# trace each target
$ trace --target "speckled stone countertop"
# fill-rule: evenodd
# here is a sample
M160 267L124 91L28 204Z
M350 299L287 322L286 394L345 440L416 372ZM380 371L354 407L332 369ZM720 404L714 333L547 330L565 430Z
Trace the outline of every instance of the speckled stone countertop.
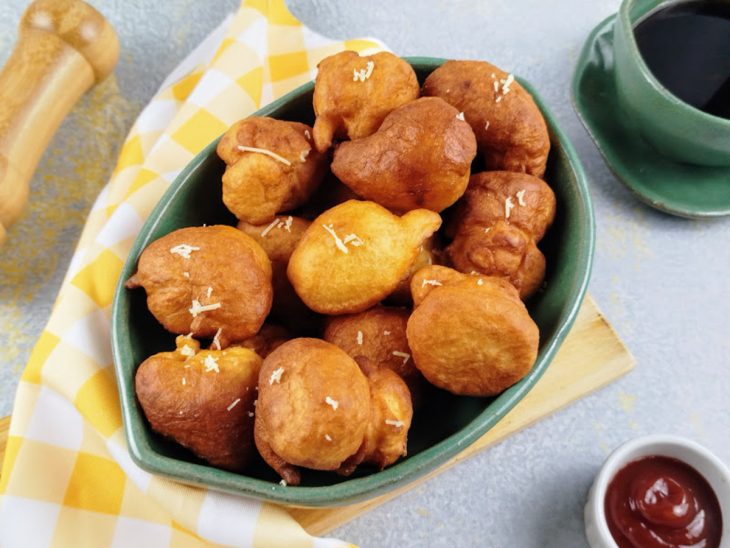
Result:
M730 302L730 220L690 221L664 215L637 203L612 175L572 110L569 88L575 61L589 30L618 8L619 0L564 0L557 2L530 0L371 1L289 0L290 11L314 30L334 38L369 36L380 38L398 54L485 59L527 78L540 92L575 145L589 177L597 223L597 248L590 292L637 359L636 371L614 384L331 533L365 547L410 546L584 547L582 509L590 483L606 454L624 440L646 433L673 433L694 438L730 463L730 323L726 317ZM111 172L119 147L138 113L176 63L238 5L236 0L158 2L154 0L92 0L118 30L123 50L115 75L85 96L64 123L42 161L31 188L31 205L25 217L9 231L9 242L0 251L0 416L10 412L16 380L48 315L88 209ZM16 26L26 2L11 0L0 3L0 64L5 61L14 42Z

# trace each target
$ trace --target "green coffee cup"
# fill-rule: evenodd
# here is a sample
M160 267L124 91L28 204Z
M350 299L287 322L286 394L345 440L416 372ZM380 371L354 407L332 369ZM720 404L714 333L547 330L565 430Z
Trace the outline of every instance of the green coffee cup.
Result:
M667 3L660 0L623 0L614 27L614 54L616 86L619 103L624 112L615 114L626 116L634 123L646 141L666 157L683 162L711 166L730 166L730 120L703 112L675 96L656 79L646 64L638 48L634 34L635 24L659 6L665 7Z

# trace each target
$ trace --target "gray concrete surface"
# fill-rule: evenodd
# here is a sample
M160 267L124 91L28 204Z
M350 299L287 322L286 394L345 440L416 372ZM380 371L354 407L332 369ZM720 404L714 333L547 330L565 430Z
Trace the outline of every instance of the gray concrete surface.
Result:
M590 291L637 359L636 369L629 376L331 533L365 547L462 546L571 548L585 546L581 508L593 476L610 450L625 440L646 433L673 433L697 439L730 463L730 381L728 377L730 333L727 311L730 301L730 220L688 221L663 215L636 202L609 171L572 110L568 86L581 45L592 27L617 9L619 0L468 0L378 1L288 0L292 12L314 30L334 38L378 36L398 54L486 59L529 79L542 94L575 145L588 173L597 218L597 249ZM33 184L34 204L0 253L0 415L10 412L14 383L46 318L89 205L109 175L117 151L137 113L177 61L237 5L235 0L160 2L152 1L94 0L94 4L108 16L120 34L124 51L114 81L88 94L64 124L44 158ZM23 2L0 3L0 63L7 57ZM16 244L22 240L55 251L41 256ZM59 201L67 207L63 219L54 211Z

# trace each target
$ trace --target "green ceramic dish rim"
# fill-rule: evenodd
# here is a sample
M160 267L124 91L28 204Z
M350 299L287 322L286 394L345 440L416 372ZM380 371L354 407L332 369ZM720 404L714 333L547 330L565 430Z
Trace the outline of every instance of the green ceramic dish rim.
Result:
M144 470L186 483L203 486L230 493L288 505L308 507L338 506L369 499L411 482L439 466L477 440L507 414L539 380L573 325L585 295L590 276L595 242L595 221L585 173L574 148L532 86L518 77L519 82L532 95L561 146L560 151L575 174L577 197L576 216L583 221L579 226L582 232L581 239L584 243L576 253L578 265L567 302L571 303L552 338L542 351L528 376L501 394L481 413L458 432L413 456L382 471L330 486L300 487L285 486L254 478L160 455L152 449L142 435L138 435L135 430L148 428L139 410L132 382L126 382L122 364L124 351L117 335L122 321L120 303L124 285L123 275L118 282L112 309L112 348L125 432L132 460ZM215 153L218 138L199 153L179 174L154 208L139 233L151 234L175 195L185 187L190 175L211 154ZM267 115L298 96L313 89L313 82L309 82L257 111L257 115ZM414 67L432 71L447 59L426 57L403 57ZM149 241L138 238L134 243L125 262L123 273L136 263L138 257ZM172 465L178 469L178 473L170 472Z
M630 17L630 11L639 0L624 0L619 8L617 17L621 22L620 29L614 25L614 31L622 32L641 73L655 91L665 100L675 105L689 110L689 114L695 117L697 122L714 124L721 130L730 132L730 120L709 114L682 100L665 87L652 73L639 50L633 30L634 26ZM678 0L668 0L658 3L641 15L640 20L672 4L676 4Z

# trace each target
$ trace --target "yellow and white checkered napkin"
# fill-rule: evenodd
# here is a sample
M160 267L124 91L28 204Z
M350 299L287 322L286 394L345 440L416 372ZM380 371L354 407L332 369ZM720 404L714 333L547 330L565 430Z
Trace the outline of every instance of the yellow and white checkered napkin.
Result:
M315 76L318 60L346 48L369 54L384 48L375 40L331 41L309 30L292 16L282 0L246 0L236 15L225 21L173 72L138 119L124 145L112 179L94 204L47 326L34 349L19 385L0 482L0 544L3 548L111 546L160 547L206 546L210 543L253 547L342 546L341 541L311 538L284 510L273 505L187 486L147 474L130 461L124 437L110 349L110 310L116 281L136 234L165 189L195 154L239 119Z

